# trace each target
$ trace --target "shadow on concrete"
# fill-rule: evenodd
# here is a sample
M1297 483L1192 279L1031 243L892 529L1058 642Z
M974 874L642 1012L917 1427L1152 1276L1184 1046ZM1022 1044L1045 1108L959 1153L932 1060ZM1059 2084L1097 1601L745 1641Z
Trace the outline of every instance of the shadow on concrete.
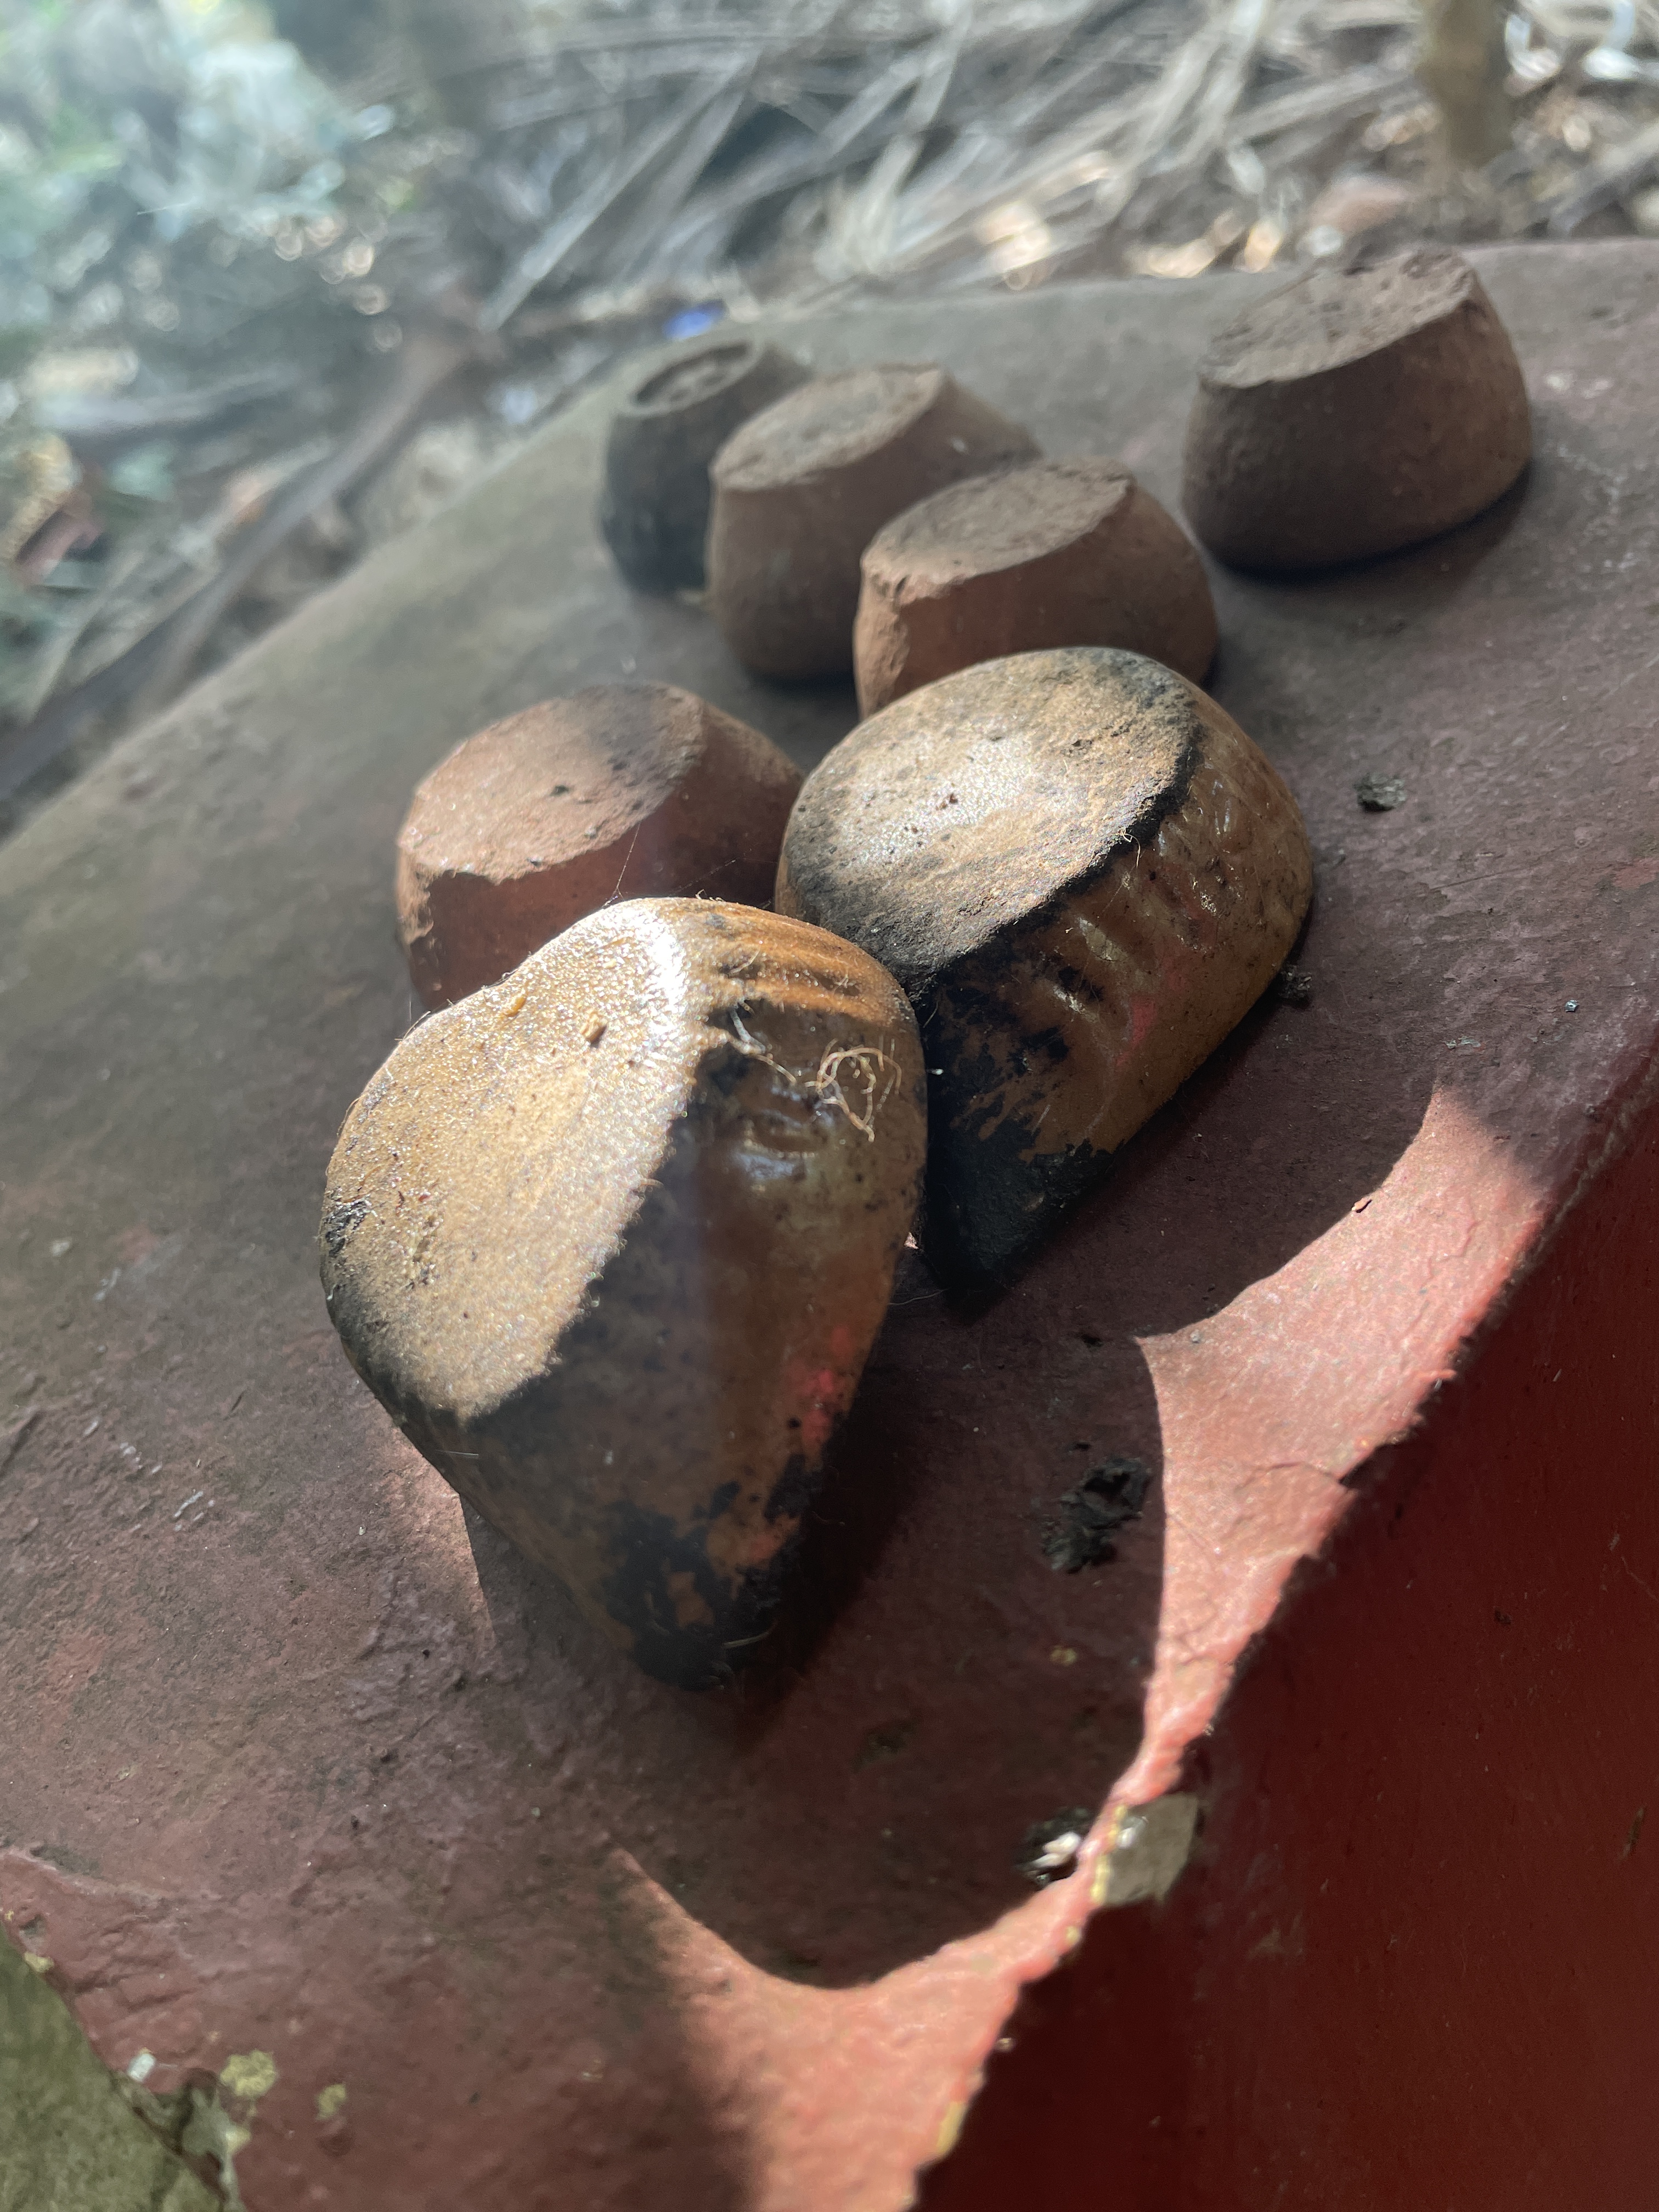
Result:
M1026 1829L1067 1807L1098 1805L1137 1747L1162 1596L1164 1533L1158 1413L1140 1340L1200 1323L1313 1241L1383 1180L1422 1122L1428 1071L1391 1050L1385 1030L1351 1020L1356 988L1387 989L1387 944L1369 945L1364 977L1341 976L1350 954L1316 916L1299 954L1316 975L1310 1007L1264 1000L1129 1146L1109 1180L997 1304L975 1316L954 1312L913 1255L812 1512L781 1622L744 1671L725 1689L693 1696L648 1684L489 1528L467 1516L480 1586L502 1642L512 1639L526 1728L568 1741L573 1652L605 1718L607 1756L584 1768L613 1834L679 1902L757 1966L826 1986L863 1981L981 1926L1029 1893L1013 1863ZM1107 1564L1056 1573L1042 1547L1079 1477L1119 1455L1140 1460L1153 1478L1146 1506Z

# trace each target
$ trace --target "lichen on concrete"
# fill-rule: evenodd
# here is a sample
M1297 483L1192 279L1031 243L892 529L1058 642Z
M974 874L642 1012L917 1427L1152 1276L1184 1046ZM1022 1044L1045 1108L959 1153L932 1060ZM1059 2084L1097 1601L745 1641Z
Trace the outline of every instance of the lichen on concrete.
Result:
M0 1940L0 2212L217 2212L222 2201L129 2104L47 1978L8 1941Z

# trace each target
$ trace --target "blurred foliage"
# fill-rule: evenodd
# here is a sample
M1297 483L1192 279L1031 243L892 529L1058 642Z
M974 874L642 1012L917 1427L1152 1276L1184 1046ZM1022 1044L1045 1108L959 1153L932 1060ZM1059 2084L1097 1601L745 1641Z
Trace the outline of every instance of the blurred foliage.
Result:
M401 340L386 277L395 262L403 299L418 304L446 276L445 226L421 212L428 174L453 159L453 134L424 131L422 99L405 96L400 129L386 103L353 103L325 81L251 0L0 0L0 555L12 563L0 601L0 716L26 717L59 680L95 666L191 585L223 532L212 518L229 471L303 445L321 421L352 404L364 370ZM73 531L82 479L95 490L97 567L64 557ZM143 568L108 557L156 522L161 502L173 527ZM70 483L52 479L41 458L60 437L74 448ZM90 618L86 590L119 575L120 604ZM55 514L59 520L50 543L33 542Z

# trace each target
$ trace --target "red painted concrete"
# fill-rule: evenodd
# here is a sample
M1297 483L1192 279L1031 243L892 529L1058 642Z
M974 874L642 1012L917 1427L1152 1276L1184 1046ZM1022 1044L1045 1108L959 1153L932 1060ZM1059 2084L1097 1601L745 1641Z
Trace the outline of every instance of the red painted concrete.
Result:
M1301 1575L1189 1770L1207 1808L1199 1859L1164 1905L1100 1916L1072 1966L1026 1995L953 2157L923 2189L925 2212L1113 2203L1143 2212L1328 2211L1649 2211L1659 2169L1659 2018L1652 2002L1659 1965L1659 1114L1650 1103L1625 1154L1586 1194L1473 1365L1411 1442L1377 1455L1325 1559Z
M1186 1778L1212 1796L1203 1857L1166 1910L1196 1912L1217 1869L1273 1912L1209 1938L1226 2000L1290 1946L1352 1827L1251 1829L1314 1779L1322 1741L1296 1705L1227 1767L1234 1717L1285 1674L1400 1772L1464 1720L1468 1667L1389 1698L1403 1656L1481 1582L1496 1536L1446 1552L1433 1619L1390 1613L1374 1471L1493 1319L1553 1219L1608 1167L1659 1042L1659 685L1650 617L1659 558L1658 247L1492 252L1482 274L1516 336L1537 409L1537 461L1524 488L1456 538L1356 574L1285 586L1215 575L1224 641L1213 688L1291 781L1318 848L1310 1007L1263 1006L1129 1149L1113 1182L991 1313L964 1321L911 1276L871 1362L787 1639L739 1689L696 1698L644 1681L461 1508L354 1381L323 1315L313 1244L322 1172L342 1112L411 1014L392 928L390 846L413 782L462 734L544 694L632 672L690 684L811 761L852 719L845 692L765 691L688 607L630 599L573 521L596 484L604 414L586 411L435 526L391 549L107 762L0 853L0 1906L115 2065L149 2048L161 2087L258 2048L278 2069L238 2168L250 2211L456 2212L459 2206L889 2212L948 2139L1018 1993L1077 1945L1104 1824L1078 1878L1031 1897L1010 1865L1026 1825L1067 1805L1144 1801ZM816 364L938 354L1058 453L1120 451L1155 495L1172 496L1190 362L1249 279L905 308L790 332ZM1111 1568L1055 1576L1038 1538L1084 1448L1146 1457L1160 1484ZM1427 1808L1389 1863L1403 1895L1453 1883L1471 1827ZM1194 2112L1218 2139L1250 2091L1255 2051L1221 2038ZM1177 1983L1119 2043L1126 2067L1199 2034ZM1328 2009L1315 2052L1329 2098L1371 2062ZM1297 1667L1324 1608L1355 1640L1352 1669ZM1401 809L1362 815L1353 784L1375 769L1406 778ZM1170 1921L1135 1907L1092 1940L1142 1950ZM1602 1682L1641 1680L1611 1613ZM1313 1584L1273 1624L1308 1557L1339 1564Z

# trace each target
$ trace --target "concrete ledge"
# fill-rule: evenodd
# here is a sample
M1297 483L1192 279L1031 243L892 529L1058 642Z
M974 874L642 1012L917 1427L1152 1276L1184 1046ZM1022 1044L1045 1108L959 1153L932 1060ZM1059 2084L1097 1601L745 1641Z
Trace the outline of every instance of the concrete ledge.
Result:
M1389 1674L1398 1639L1419 1634L1378 1593L1379 1563L1405 1556L1373 1509L1409 1438L1478 1393L1526 1297L1646 1141L1659 1004L1659 247L1496 249L1480 257L1536 409L1528 480L1489 515L1441 543L1359 572L1271 586L1217 573L1224 642L1214 688L1273 756L1305 808L1319 858L1309 1007L1264 1005L1127 1152L1100 1197L1012 1294L973 1322L917 1274L902 1289L842 1452L787 1640L739 1688L702 1699L665 1692L605 1650L403 1443L340 1358L321 1305L313 1248L321 1176L348 1102L412 1017L392 932L391 840L414 781L471 727L551 691L623 672L672 678L813 758L852 723L847 692L761 686L689 607L631 598L591 527L602 401L556 428L512 472L385 553L129 741L0 852L0 1905L43 1948L100 2056L123 2070L141 2047L163 2094L231 2075L225 2107L252 2130L235 2166L249 2208L450 2212L470 2204L888 2211L947 2148L1019 1993L1081 1947L1093 1908L1122 1881L1126 1808L1196 1795L1203 1809L1195 1863L1156 1902L1104 1914L1089 1954L1127 2009L1079 2013L1065 2033L1124 2039L1123 2021L1166 2021L1166 2073L1145 2094L1096 2064L1074 2081L1065 2156L1093 2174L1118 2108L1150 2128L1189 2018L1157 1940L1189 1909L1257 1963L1295 1954L1314 1896L1349 1859L1427 1905L1390 1978L1322 1983L1308 2033L1340 2075L1383 2050L1403 2174L1345 2205L1427 2201L1410 2118L1432 2081L1437 2045L1384 2020L1440 2004L1468 2049L1500 2008L1512 2090L1468 2108L1469 2152L1511 2212L1565 2199L1516 2115L1553 2073L1571 1923L1538 1973L1528 1892L1499 1878L1564 1833L1525 1812L1522 1735L1510 1733L1513 1819L1455 1886L1461 1839L1404 1856L1358 1786L1310 1814L1341 1699L1262 1698L1350 1606L1389 1624L1372 1674L1349 1647L1342 1697L1394 1694L1370 1746L1447 1771L1477 1756L1447 1718L1465 1687L1432 1672ZM790 328L788 343L823 363L935 355L1055 451L1118 452L1172 500L1192 362L1250 279L1037 291L1020 298L894 307ZM1242 2008L1212 2049L1209 2141L1230 2136L1255 2161L1204 2169L1231 2207L1328 2205L1332 2169L1300 2163L1286 2026L1312 1985L1212 1954ZM1534 1480L1504 1443L1414 1461L1444 1531L1437 1601L1523 1616L1480 1570L1483 1535ZM1049 1570L1041 1525L1091 1452L1146 1458L1159 1478L1113 1565L1074 1577ZM1659 1588L1649 1429L1636 1394L1617 1451L1589 1425L1612 1592ZM1031 1895L1011 1865L1031 1822L1079 1803L1103 1813L1076 1877ZM1271 1798L1307 1845L1283 1860L1283 1911L1249 1918L1273 1844L1229 1808ZM1464 1984L1431 1969L1453 1938L1449 1901L1511 1966ZM1646 1279L1589 1308L1606 1352L1645 1340ZM1520 1711L1577 1679L1554 1645L1531 1645ZM1607 1753L1613 1795L1633 1795L1645 1687ZM1630 1939L1618 1915L1591 1916L1581 1970L1600 1975ZM999 2136L964 2136L935 2183L995 2171ZM1595 2031L1651 2068L1653 2030L1616 2005ZM1636 1612L1609 1610L1599 1680L1644 1633ZM1401 775L1407 802L1364 814L1354 785L1370 771ZM1551 1571L1547 1522L1526 1520L1528 1590ZM1644 2106L1624 2107L1632 2160L1654 2160ZM1601 2125L1592 2101L1560 2113L1565 2138ZM1528 1389L1548 1330L1516 1340Z

